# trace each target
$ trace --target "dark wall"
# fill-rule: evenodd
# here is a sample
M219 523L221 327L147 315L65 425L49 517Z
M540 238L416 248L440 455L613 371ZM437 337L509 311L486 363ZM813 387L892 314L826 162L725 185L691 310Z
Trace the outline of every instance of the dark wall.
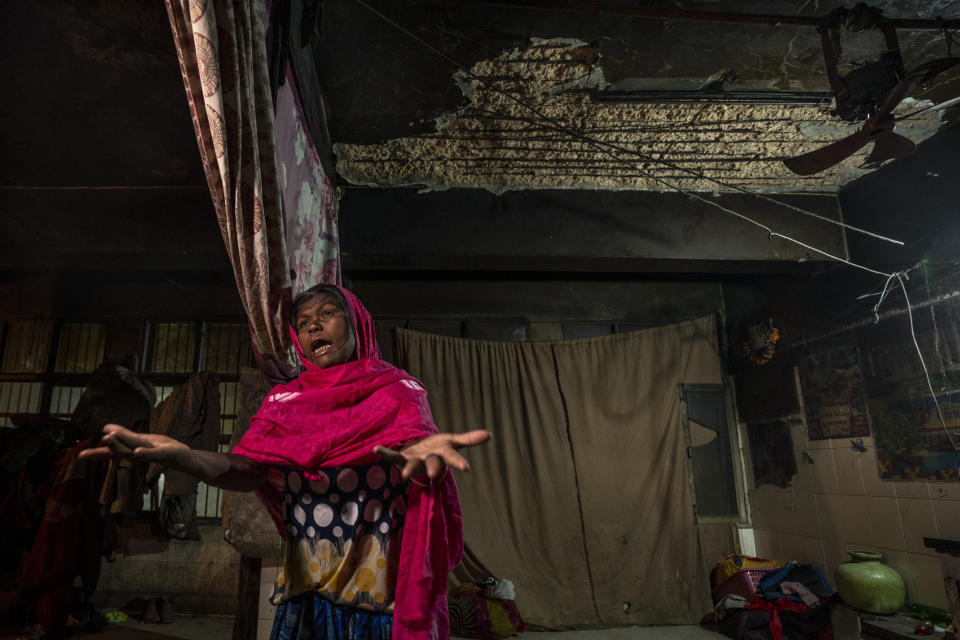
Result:
M0 320L104 321L108 326L108 356L138 353L145 319L242 317L243 313L204 178L167 16L162 4L117 1L75 2L56 0L52 2L11 2L0 30L5 49L0 73L5 89L0 95L0 270Z
M849 241L851 256L881 270L909 267L921 259L933 264L953 264L959 259L960 237L960 126L952 125L920 145L914 155L894 162L842 189L839 195L845 219L849 222L904 241L906 245L902 248L851 235Z
M368 307L377 322L378 338L386 358L392 357L393 328L403 327L457 336L486 339L516 339L497 332L496 327L524 325L525 340L553 340L565 337L565 331L581 328L593 335L636 329L711 314L722 310L721 283L710 280L646 278L641 275L561 273L557 274L527 273L505 277L496 273L408 273L386 278L366 273L349 279L348 284Z
M498 195L474 188L425 193L411 189L345 188L339 214L344 267L353 270L365 269L620 272L637 274L667 272L722 274L811 271L823 257L781 239L771 239L767 232L715 207L680 194L627 191L542 190L517 191ZM718 196L716 202L795 238L835 254L843 254L845 244L839 227L747 195ZM840 218L836 197L820 195L779 195L778 199L834 220Z
M681 318L710 313L720 308L722 302L719 282L706 280L652 279L638 275L614 277L608 274L595 275L570 273L550 275L527 273L499 279L495 274L430 274L378 280L369 276L351 278L351 285L375 316L468 316L476 318L519 317L542 322L625 320L652 320L668 318Z
M768 234L718 209L678 194L623 191L530 190L496 195L482 190L462 189L423 193L410 189L344 189L339 213L344 275L388 333L393 326L411 326L471 337L471 323L526 322L526 339L560 339L572 324L593 324L598 331L647 326L723 311L725 286L769 279L770 272L792 278L830 268L816 255ZM845 249L839 228L748 196L724 196L716 201L808 243L841 255ZM778 198L832 219L839 219L837 198L827 195L785 195ZM387 351L390 335L380 337Z
M45 320L61 322L105 322L107 327L106 357L124 357L141 352L146 321L208 320L243 320L245 316L231 273L203 271L146 271L106 270L102 271L70 271L52 272L26 277L0 285L0 302L11 302L0 309L0 320Z
M872 311L887 278L837 264L819 274L759 278L726 285L724 291L741 415L748 419L767 419L798 410L792 368L803 355L845 335L867 349L859 334L871 336ZM906 246L900 247L856 234L846 235L852 260L886 273L916 266L905 281L912 305L922 304L931 297L947 295L960 287L960 216L960 127L952 126L919 146L915 155L895 162L843 188L839 196L845 222L902 240ZM745 359L739 349L749 324L771 317L783 336L772 362L758 368ZM899 328L883 340L896 339L896 357L904 361L888 365L912 371L918 361L904 315L880 322L880 329L893 322ZM922 324L929 321L930 308L915 311L921 344L934 344L933 329ZM880 312L907 308L898 282L881 307ZM925 356L931 363L940 363L939 355L926 346ZM934 307L941 313L953 313L949 302ZM870 350L876 348L875 340L868 345ZM856 325L857 331L842 331Z
M56 273L52 271L17 270L0 273L0 319L33 320L51 319L53 315Z
M0 189L0 271L30 269L43 270L104 269L121 271L150 269L163 270L196 269L226 271L230 269L207 186L191 187L54 190L42 189Z

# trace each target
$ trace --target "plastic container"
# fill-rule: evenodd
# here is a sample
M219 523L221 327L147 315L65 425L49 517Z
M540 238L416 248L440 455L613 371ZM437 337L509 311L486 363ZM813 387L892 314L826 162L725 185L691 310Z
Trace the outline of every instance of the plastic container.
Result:
M727 595L732 594L742 596L748 601L758 594L759 584L763 577L769 573L776 570L776 568L751 568L739 571L714 589L712 596L715 604L721 600Z

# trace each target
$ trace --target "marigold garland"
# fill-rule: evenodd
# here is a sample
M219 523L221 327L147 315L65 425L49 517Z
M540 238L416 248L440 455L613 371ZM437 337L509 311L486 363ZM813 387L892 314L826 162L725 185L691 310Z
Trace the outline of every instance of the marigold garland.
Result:
M749 340L745 341L743 346L744 350L750 361L759 366L765 364L771 360L775 351L775 345L780 338L779 330L773 326L770 333L767 337L764 346L755 350L751 345Z

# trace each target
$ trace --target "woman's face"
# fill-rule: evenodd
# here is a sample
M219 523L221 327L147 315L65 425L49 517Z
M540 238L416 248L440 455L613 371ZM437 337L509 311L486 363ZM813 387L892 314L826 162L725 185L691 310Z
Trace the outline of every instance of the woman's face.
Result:
M299 308L295 320L295 327L301 347L306 358L320 368L325 368L355 359L356 342L347 313L330 296L319 294L310 299Z

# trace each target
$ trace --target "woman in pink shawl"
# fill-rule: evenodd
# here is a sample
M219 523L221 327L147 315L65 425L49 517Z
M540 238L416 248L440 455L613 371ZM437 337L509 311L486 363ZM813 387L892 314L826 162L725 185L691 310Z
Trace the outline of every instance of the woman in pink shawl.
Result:
M422 384L407 373L381 360L369 313L349 290L320 284L299 295L293 305L291 334L305 370L296 379L271 390L241 441L230 454L193 450L173 439L155 434L137 434L117 425L107 425L100 446L83 452L84 457L129 456L191 473L209 484L233 490L256 490L285 538L285 563L271 599L278 608L270 640L431 640L449 637L446 602L447 576L462 554L461 514L454 480L447 468L466 470L469 465L456 449L485 442L490 434L481 430L457 435L437 433Z

